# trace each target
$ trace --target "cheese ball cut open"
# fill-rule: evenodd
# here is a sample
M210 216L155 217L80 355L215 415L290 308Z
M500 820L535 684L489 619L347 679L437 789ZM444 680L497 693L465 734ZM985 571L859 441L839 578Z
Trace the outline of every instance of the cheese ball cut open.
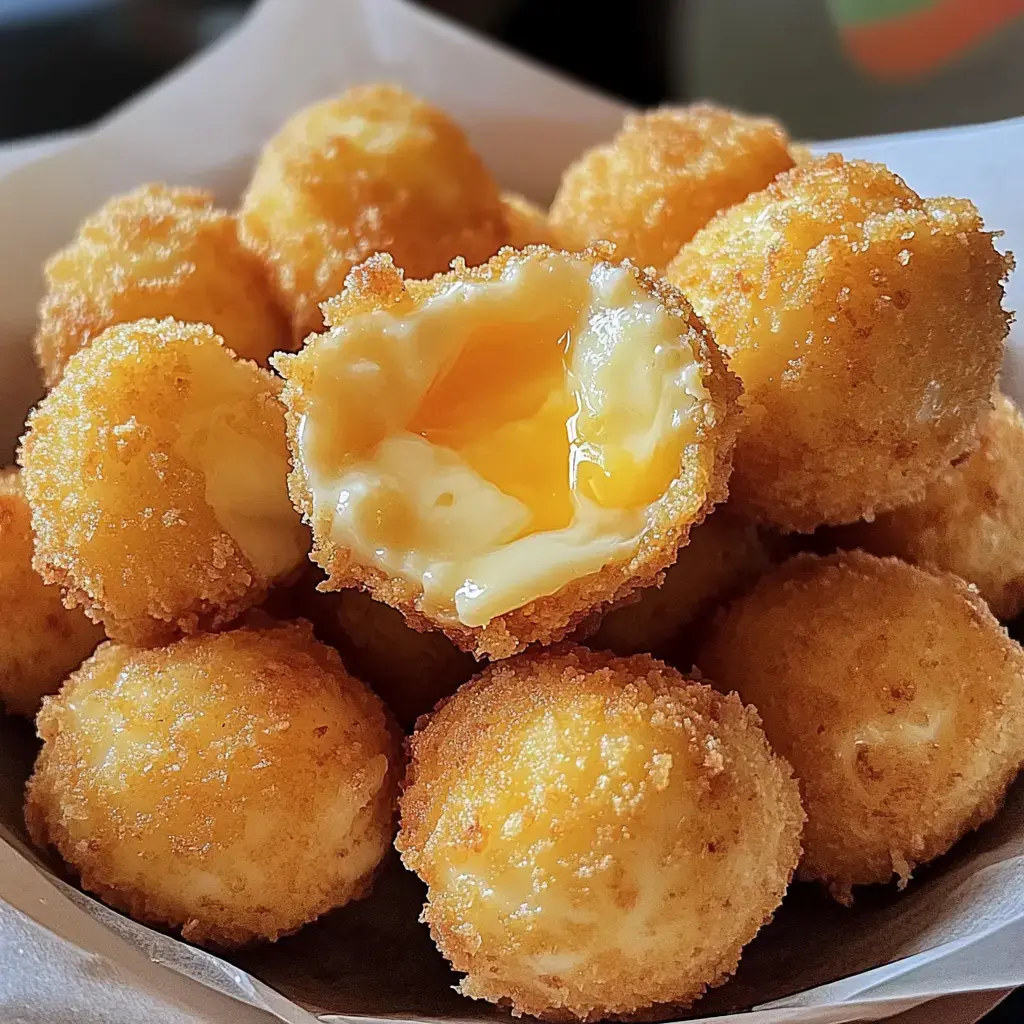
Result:
M1011 317L1002 309L1003 281L1013 261L997 251L974 206L964 199L923 199L884 166L831 156L805 162L709 223L674 259L666 274L707 322L743 384L746 424L738 442L731 491L742 511L787 530L809 532L821 524L845 524L915 500L946 465L972 447L980 419L990 406Z
M36 722L43 745L27 788L26 821L34 843L55 846L86 889L141 922L169 927L196 944L228 947L277 938L367 892L376 867L391 843L400 753L396 735L379 700L343 668L337 653L314 639L309 624L297 623L187 638L165 648L139 650L107 642L72 676L57 697L48 698Z
M274 362L284 377L293 460L292 497L314 528L314 559L330 574L326 589L357 586L399 609L419 628L442 628L458 645L481 656L507 657L534 641L549 642L565 637L586 615L654 581L694 526L724 497L736 422L736 387L711 338L679 293L625 263L613 264L599 251L573 254L535 246L520 252L507 249L480 268L461 265L429 281L406 282L388 257L375 257L352 272L344 293L324 306L330 327L295 355Z
M620 257L630 257L640 265L663 269L681 246L718 213L768 185L777 174L793 166L785 131L775 121L747 116L705 103L684 107L669 107L627 116L621 130L611 142L587 151L566 171L550 211L550 220L563 246L580 248L603 239L617 245Z
M888 882L896 875L904 885L915 867L947 851L960 837L993 817L1024 760L1024 653L999 625L975 591L955 577L935 575L893 558L882 559L857 551L822 558L802 553L761 579L749 594L735 602L713 631L697 658L700 668L724 688L734 689L759 710L769 742L790 762L800 781L807 817L800 877L825 883L837 899L851 903L853 886Z
M165 319L114 326L70 361L61 380L31 415L19 455L36 538L35 566L47 582L60 584L113 639L136 644L161 644L183 633L222 627L262 599L268 587L303 564L310 541L287 494L288 455L278 379L253 363L236 358L208 326Z
M1004 621L1015 618L1024 608L1024 417L1008 396L997 396L994 410L983 419L978 449L945 469L928 487L922 500L877 516L873 522L862 522L837 532L842 547L860 547L879 555L894 555L911 562L951 572L976 585L995 615Z
M771 752L754 710L644 655L626 659L569 647L525 655L490 667L421 723L411 742L397 845L405 864L428 884L424 917L440 950L463 975L462 994L510 1006L513 1012L557 1020L591 1021L614 1018L667 1016L733 974L743 948L776 911L799 857L803 812L789 766Z
M67 609L62 605L60 587L46 585L32 566L33 542L30 511L17 469L0 469L0 704L8 713L34 717L43 695L56 692L65 677L87 657L104 637L103 630L89 620L80 609Z
M350 269L375 253L388 252L411 277L427 277L445 270L457 255L472 263L483 262L508 240L497 185L459 127L440 110L393 84L357 86L336 97L310 106L296 113L265 146L241 205L239 227L241 241L264 262L283 306L290 312L295 342L324 326L318 304L339 292Z
M183 321L209 323L238 355L265 364L272 351L291 346L286 319L271 296L261 264L239 244L234 216L214 205L212 195L202 190L151 184L112 199L82 224L73 243L50 258L45 267L47 293L41 304L35 344L37 358L48 388L58 381L69 358L115 323L171 316Z

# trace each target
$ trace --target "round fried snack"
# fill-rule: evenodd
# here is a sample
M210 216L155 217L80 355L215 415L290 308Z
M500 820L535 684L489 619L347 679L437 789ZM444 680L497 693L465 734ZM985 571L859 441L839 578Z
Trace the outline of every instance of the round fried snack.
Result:
M946 464L973 446L978 421L990 404L1010 319L1001 307L1002 282L1013 261L997 252L972 203L962 199L923 200L883 166L832 156L804 163L713 221L680 251L666 273L707 321L743 383L747 420L737 447L731 492L742 511L790 530L808 532L821 524L850 522L914 500Z
M522 195L506 192L501 194L501 202L507 236L505 244L517 249L522 249L529 245L545 244L556 247L555 233L549 222L547 213Z
M1024 419L1009 397L997 396L995 409L985 417L980 429L980 446L970 455L945 469L928 487L922 500L878 516L873 522L856 524L838 531L841 546L863 548L879 555L894 555L911 562L951 572L975 584L996 616L1008 621L1024 610Z
M0 701L9 713L33 717L44 695L56 692L64 678L85 659L103 638L103 630L88 620L81 610L69 610L62 605L59 587L45 585L32 566L33 540L29 507L16 469L1 469L0 474Z
M1024 758L1024 653L999 625L975 591L955 577L934 575L895 559L849 551L824 558L802 553L765 577L722 618L697 657L701 670L757 707L772 746L791 762L801 784L807 816L801 877L825 882L838 900L851 902L853 885L889 882L895 874L904 885L915 866L936 857L996 813Z
M265 262L283 305L291 312L294 341L324 328L319 303L340 292L350 268L378 252L388 252L410 277L427 277L444 270L457 255L472 263L483 262L507 240L497 186L459 127L441 111L392 84L354 87L340 96L306 108L293 116L265 147L241 206L239 225L241 240Z
M379 699L344 669L336 652L316 641L307 623L186 638L166 648L141 650L107 642L72 676L57 697L47 698L36 724L43 743L26 795L26 822L34 843L55 846L86 889L141 922L172 927L194 943L229 947L279 937L367 892L374 870L390 845L400 756L397 736Z
M441 628L459 646L480 656L507 657L535 641L546 643L566 637L585 617L655 581L694 526L724 497L736 427L736 386L710 336L679 292L630 265L610 263L605 249L573 254L532 246L521 252L507 249L478 269L456 262L451 273L408 283L387 256L375 257L353 271L342 294L324 306L330 328L295 355L278 356L274 364L284 376L294 470L290 478L291 496L313 527L314 559L328 572L327 590L356 586L402 611L416 628Z
M620 257L627 256L641 265L662 269L686 242L718 213L768 185L777 174L793 166L785 131L774 121L746 116L706 104L629 115L615 140L588 151L566 171L550 212L551 223L563 245L578 249L602 239L618 245Z
M272 351L291 346L285 317L271 298L261 265L238 241L234 216L214 206L212 195L202 190L151 184L108 201L99 211L83 222L73 243L50 258L45 267L47 293L40 306L35 351L46 385L51 388L59 379L70 357L113 324L141 319L167 317L210 324L240 356L265 364Z
M70 361L62 379L31 415L19 455L36 538L35 567L47 582L60 584L113 639L145 645L165 642L180 634L221 627L261 600L268 586L302 564L310 541L287 495L288 457L278 379L253 363L237 359L208 326L165 320L143 320L112 327Z
M421 723L413 738L396 843L405 864L426 882L429 896L423 915L441 952L462 972L461 993L543 1018L591 1020L628 1016L658 1004L685 1005L735 972L741 952L779 905L799 857L803 812L789 766L770 751L755 710L688 679L647 655L624 659L572 647L534 653L492 666Z
M757 527L727 510L726 505L691 531L687 544L679 550L677 561L665 571L663 584L642 590L637 600L611 611L603 618L598 629L585 640L587 646L626 655L647 652L667 657L676 649L686 628L721 599L748 583L769 567L772 558Z

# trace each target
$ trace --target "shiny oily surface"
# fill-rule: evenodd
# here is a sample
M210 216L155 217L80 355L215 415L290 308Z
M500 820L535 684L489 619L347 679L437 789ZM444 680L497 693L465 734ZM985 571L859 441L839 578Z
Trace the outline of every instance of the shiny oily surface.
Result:
M405 863L429 885L424 917L440 950L465 977L459 988L466 996L511 1004L514 1011L559 1020L625 1017L659 1004L684 1005L734 972L742 949L778 906L798 858L802 809L790 768L769 750L755 711L643 655L626 660L577 648L553 648L495 664L459 691L413 735L397 845Z
M837 899L850 901L853 886L909 879L912 869L946 851L958 838L994 816L1024 759L1024 651L1004 632L976 593L955 577L934 575L903 562L851 551L824 558L800 554L762 579L749 594L735 602L696 657L700 670L759 709L769 741L792 765L801 785L807 815L801 876L826 882Z
M351 312L345 307L360 304L358 277L336 306L326 306L333 327L296 355L275 362L288 381L284 396L295 422L292 442L319 546L324 535L368 566L401 578L422 594L419 608L428 618L474 628L637 553L652 510L690 463L700 460L701 440L716 415L706 337L672 305L678 296L658 293L636 270L594 258L539 248L517 253L508 250L480 272L459 272L405 289L387 261L366 265L371 288L395 287L387 302ZM697 493L695 513L706 499Z
M236 358L209 327L165 319L117 325L71 359L61 380L31 415L19 455L36 535L35 565L47 581L60 584L116 639L141 644L165 642L181 634L221 626L261 600L268 586L302 564L310 540L287 496L288 455L278 379L253 363Z
M191 637L165 648L138 650L110 643L102 645L39 714L38 729L43 745L27 790L26 820L35 843L55 846L88 891L143 922L178 929L187 941L227 947L274 939L367 892L373 870L390 845L400 748L379 700L344 670L336 652L314 640L307 623Z

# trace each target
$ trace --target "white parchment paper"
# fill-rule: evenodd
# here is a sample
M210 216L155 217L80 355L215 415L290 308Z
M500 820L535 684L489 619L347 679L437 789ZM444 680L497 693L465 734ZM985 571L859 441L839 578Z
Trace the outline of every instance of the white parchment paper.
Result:
M44 258L71 237L79 221L112 194L149 180L210 186L226 204L234 202L260 145L295 109L356 82L394 79L439 104L459 120L504 185L547 201L564 166L584 147L612 135L626 108L551 75L399 0L265 0L235 34L94 130L0 152L0 456L6 461L39 388L29 349ZM0 879L0 1019L39 1024L114 1024L344 1020L490 1021L505 1015L450 993L453 978L415 918L423 895L418 882L392 862L371 898L332 914L280 944L238 955L231 964L125 919L82 894L25 844L21 816L21 788L35 749L30 731L14 721L0 721ZM888 891L867 896L853 911L836 906L813 887L794 886L778 916L746 952L737 978L695 1006L693 1018L754 1024L826 1024L883 1018L950 995L963 1022L989 1006L1002 990L1024 983L1024 786L1018 784L999 818L918 877L901 898ZM1016 185L1024 152L1024 119L987 126L831 143L823 148L885 161L923 195L964 195L976 201L990 227L1004 229L1006 246L1024 254L1024 196ZM1003 386L1024 402L1024 339L1015 331ZM1010 290L1011 309L1024 298L1019 281ZM946 1019L928 1007L912 1020Z

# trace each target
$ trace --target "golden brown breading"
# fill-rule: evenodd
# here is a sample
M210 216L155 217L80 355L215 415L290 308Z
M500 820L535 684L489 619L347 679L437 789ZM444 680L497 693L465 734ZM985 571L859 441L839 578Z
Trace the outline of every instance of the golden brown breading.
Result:
M772 746L790 761L801 783L807 816L801 877L826 882L836 898L849 903L853 885L888 882L895 874L904 884L914 868L948 850L961 836L993 817L1024 758L1024 651L1007 636L974 590L955 577L934 575L900 561L851 551L822 558L802 553L760 580L751 593L732 605L697 658L702 671L758 708Z
M750 117L706 104L663 109L628 116L613 142L590 149L565 172L549 216L562 245L578 249L602 239L618 245L620 255L660 270L694 234L718 213L768 185L777 174L793 166L784 129L772 120Z
M575 255L540 246L517 252L508 248L482 266L470 269L457 261L450 273L425 281L406 281L387 256L374 258L351 271L344 292L323 306L330 327L324 334L310 337L299 354L280 354L273 363L286 380L283 397L288 410L289 436L294 468L288 480L293 501L313 528L313 559L328 572L327 590L356 586L402 611L415 629L440 628L460 647L481 657L508 657L533 642L550 643L567 637L588 615L656 581L689 533L726 496L733 440L739 424L736 413L738 388L711 336L682 295L662 281L623 262L621 272L667 316L678 320L678 338L664 348L690 353L706 396L692 412L693 442L686 446L667 490L650 505L647 520L635 550L626 558L610 562L479 626L468 625L449 614L434 614L423 605L423 586L363 561L336 541L333 504L314 508L313 488L303 437L332 435L335 414L344 420L343 428L374 433L386 416L376 405L366 411L372 422L353 422L366 400L354 401L372 354L372 345L362 333L357 345L369 344L366 361L338 376L337 367L318 373L318 365L344 350L348 322L377 315L384 330L394 313L410 318L431 299L458 282L489 283L507 290L510 270L527 261L580 261L583 266L613 269L608 249L590 249ZM522 310L532 310L530 293L522 295ZM453 320L465 304L453 307ZM374 379L386 379L386 374L375 372ZM386 399L397 401L394 391Z
M1 469L0 474L0 701L9 713L34 717L43 695L56 692L64 678L85 659L103 638L103 630L88 620L81 610L68 610L62 605L59 587L45 585L32 566L33 540L29 507L16 469Z
M238 242L234 216L215 207L212 195L202 190L151 184L112 199L82 223L74 242L50 258L45 267L47 293L41 304L35 344L37 358L48 388L58 381L69 358L113 324L147 318L174 317L182 321L210 323L236 353L264 364L272 351L291 346L286 320L271 298L261 265Z
M962 199L923 200L885 167L831 156L801 165L714 220L680 251L666 273L707 321L744 385L747 424L737 445L732 491L739 508L785 529L808 531L823 523L849 522L914 500L945 465L972 446L978 421L989 406L1010 320L1001 307L1002 281L1013 262L997 252L972 203Z
M464 995L512 1005L513 1011L554 1019L594 1020L627 1016L657 1004L687 1004L735 971L741 951L778 907L799 856L803 813L790 767L769 750L756 712L644 655L626 659L566 646L494 664L418 725L403 793L398 848L405 864L429 885L424 917L441 952L466 976L459 986Z
M339 292L350 269L377 252L388 252L410 277L426 277L445 270L457 255L472 263L484 261L507 240L497 186L459 127L439 110L395 85L366 85L299 111L265 146L242 204L239 219L240 238L266 265L283 305L290 311L295 342L324 327L318 304Z
M506 229L506 239L504 243L516 249L522 249L529 245L544 244L557 247L555 232L550 224L547 212L518 193L503 192L500 198Z
M189 942L227 947L277 938L365 893L392 837L394 802L401 759L397 736L379 699L344 669L336 652L314 640L308 623L190 637L162 649L140 650L106 642L70 679L57 697L48 697L36 723L43 745L27 788L26 819L34 843L55 846L86 889L140 921L178 929Z
M843 547L860 547L879 555L894 555L911 562L951 572L975 584L997 617L1008 621L1024 610L1024 417L1009 398L998 395L994 411L986 416L980 428L980 445L973 453L947 468L928 487L922 500L879 515L872 523L860 523L837 531L837 539Z
M31 415L19 455L36 535L35 567L47 582L58 584L117 640L142 644L165 642L181 633L220 627L262 599L268 585L301 565L309 539L291 505L286 490L288 460L278 379L252 362L237 359L208 326L167 321L145 320L112 327L70 361L61 380Z

